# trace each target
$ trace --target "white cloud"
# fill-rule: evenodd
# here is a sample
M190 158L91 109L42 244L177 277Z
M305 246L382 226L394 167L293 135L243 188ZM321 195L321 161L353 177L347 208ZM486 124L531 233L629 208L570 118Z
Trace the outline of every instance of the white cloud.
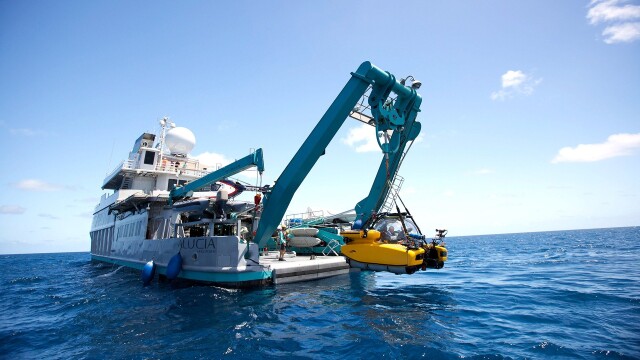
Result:
M521 71L520 70L516 71L509 70L504 74L502 76L502 86L503 88L514 87L518 86L526 80L527 76Z
M621 21L625 21L640 18L640 6L627 4L625 5L621 5L626 1L613 0L596 1L591 2L587 17L591 24L597 24L602 22Z
M640 39L640 22L635 21L640 18L640 5L632 4L627 4L628 1L622 0L595 0L590 3L590 8L587 14L587 18L592 25L603 23L609 24L602 32L604 42L608 44L612 44L624 42L632 42Z
M21 181L17 183L12 184L15 188L23 190L34 191L41 191L46 192L59 191L65 188L64 186L56 184L44 182L44 181L33 179L27 179Z
M551 163L572 162L593 162L615 157L631 155L634 149L640 148L640 133L634 134L626 134L616 134L609 136L607 140L603 143L595 144L580 144L575 147L565 147L559 150L558 154L552 159Z
M610 26L606 28L603 32L603 36L605 36L604 42L608 44L623 42L632 42L636 40L640 39L640 22L635 22L633 23L625 23L617 25Z
M0 205L0 214L12 214L12 215L24 213L27 209L18 205Z
M491 95L491 99L494 100L504 100L508 97L509 93L504 90L500 90L496 92L493 92Z
M230 163L231 161L227 159L224 155L210 152L205 152L201 154L193 157L198 160L210 170L215 170L218 166L224 166Z
M50 219L55 220L59 219L60 218L51 214L43 213L39 213L38 216L41 217Z
M351 147L355 148L355 151L360 153L365 152L377 152L381 151L377 143L376 138L375 128L369 125L365 124L361 124L360 126L355 128L351 128L348 133L346 138L342 138L341 141Z
M492 93L490 98L493 100L499 100L501 101L519 94L524 95L531 95L533 92L535 87L541 83L543 79L535 79L530 75L526 74L520 70L510 70L501 76L501 89Z

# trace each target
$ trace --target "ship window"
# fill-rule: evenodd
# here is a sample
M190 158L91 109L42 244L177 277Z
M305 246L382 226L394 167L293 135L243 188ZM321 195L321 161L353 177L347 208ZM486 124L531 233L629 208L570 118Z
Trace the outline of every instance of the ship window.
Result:
M154 164L155 156L155 152L150 151L146 151L145 154L144 160L144 164L148 165L152 165Z

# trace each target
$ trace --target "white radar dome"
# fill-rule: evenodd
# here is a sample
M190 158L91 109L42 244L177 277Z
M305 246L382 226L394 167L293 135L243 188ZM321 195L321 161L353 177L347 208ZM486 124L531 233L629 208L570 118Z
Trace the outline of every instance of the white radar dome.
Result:
M194 147L196 143L195 135L189 129L182 127L176 127L171 129L166 133L165 138L165 145L169 148L170 153L175 154L185 155L189 154Z

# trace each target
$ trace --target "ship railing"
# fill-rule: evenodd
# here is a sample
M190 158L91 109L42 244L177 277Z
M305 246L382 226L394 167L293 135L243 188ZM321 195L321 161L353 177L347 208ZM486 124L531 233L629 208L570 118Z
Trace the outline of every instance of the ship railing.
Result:
M198 163L193 161L183 161L181 165L176 167L174 161L163 161L156 164L155 169L156 171L173 173L183 175L194 177L201 177L207 175L211 170L193 168L193 164L197 167ZM106 177L106 179L110 179L122 170L134 170L139 168L136 159L128 159L120 162Z
M371 126L375 127L375 120L371 112L371 107L368 102L368 99L371 93L372 86L370 85L350 113L349 116L350 117Z
M325 218L323 210L314 211L310 210L304 213L290 214L285 216L285 223L287 227L291 228L304 227L323 223Z
M197 177L201 177L207 175L210 171L206 169L202 169L192 168L198 166L198 162L190 161L186 160L178 161L178 167L175 162L168 159L163 159L163 161L156 164L155 170L161 172L166 172L183 174L189 176Z
M108 181L118 174L122 169L132 169L136 168L134 166L135 162L132 160L125 160L121 162L105 177L105 180L103 184L103 186L108 183Z
M209 171L201 170L191 170L183 169L182 171L181 169L181 174L198 177L201 177L206 175L210 172Z

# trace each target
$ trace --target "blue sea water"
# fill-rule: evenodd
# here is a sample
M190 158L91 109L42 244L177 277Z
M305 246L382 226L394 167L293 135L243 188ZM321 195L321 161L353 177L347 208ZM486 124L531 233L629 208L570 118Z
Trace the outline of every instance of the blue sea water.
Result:
M126 359L161 358L209 359L226 358L407 359L414 358L441 359L495 359L514 358L547 359L640 359L640 227L606 229L462 237L448 239L449 259L444 269L422 272L412 275L360 272L317 281L247 290L231 290L208 286L187 286L156 282L146 288L142 286L139 273L125 268L91 262L88 253L17 255L0 255L0 358L22 358L122 358Z

